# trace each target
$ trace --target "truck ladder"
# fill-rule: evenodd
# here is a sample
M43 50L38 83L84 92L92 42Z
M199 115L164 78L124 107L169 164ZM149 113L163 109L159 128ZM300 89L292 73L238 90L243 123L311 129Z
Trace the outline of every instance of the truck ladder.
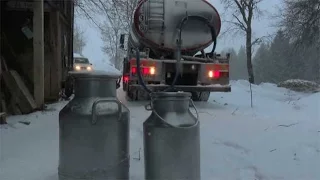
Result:
M148 18L147 27L147 31L150 33L161 33L160 42L164 43L164 39L165 21L165 0L149 0L148 3L148 7L149 11L147 12Z

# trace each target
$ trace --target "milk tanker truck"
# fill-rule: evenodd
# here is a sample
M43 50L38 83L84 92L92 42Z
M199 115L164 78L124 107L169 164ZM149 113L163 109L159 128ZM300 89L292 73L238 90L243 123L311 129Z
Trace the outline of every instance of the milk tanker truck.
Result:
M215 53L216 41L221 28L221 20L219 14L212 4L205 0L140 0L137 5L133 16L133 22L128 36L122 34L120 40L121 48L124 49L125 45L125 39L127 39L126 56L123 62L122 88L126 93L127 98L132 101L149 99L149 94L143 88L139 82L137 64L138 57L139 59L140 72L146 87L153 91L161 91L175 84L175 89L179 91L191 92L193 101L207 101L211 92L231 92L231 87L229 84L229 53L223 56ZM213 49L208 53L203 50L213 44Z

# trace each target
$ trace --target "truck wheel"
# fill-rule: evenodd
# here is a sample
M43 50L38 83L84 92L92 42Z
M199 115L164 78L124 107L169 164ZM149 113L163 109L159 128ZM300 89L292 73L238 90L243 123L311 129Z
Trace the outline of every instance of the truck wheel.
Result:
M138 90L137 93L137 97L138 99L136 100L143 101L150 100L150 96L149 95L146 91L142 90Z
M191 98L193 101L200 101L199 96L200 98L200 93L198 92L191 92L192 95Z
M210 96L210 92L192 92L192 100L195 101L202 101L206 102L208 101Z
M74 93L73 81L72 78L70 78L70 77L66 79L64 90L64 94L67 99Z
M123 91L127 92L125 91L127 91L127 86L128 84L124 82L122 84Z
M66 98L68 98L72 95L74 91L72 86L70 86L66 85L64 92Z
M127 90L126 95L128 101L140 101L149 100L149 96L148 93L144 92L146 91L140 90Z
M135 101L137 98L136 93L137 92L132 90L126 89L125 93L126 91L126 99L129 101Z
M210 92L203 92L199 93L199 100L202 101L207 102L208 101L210 96Z

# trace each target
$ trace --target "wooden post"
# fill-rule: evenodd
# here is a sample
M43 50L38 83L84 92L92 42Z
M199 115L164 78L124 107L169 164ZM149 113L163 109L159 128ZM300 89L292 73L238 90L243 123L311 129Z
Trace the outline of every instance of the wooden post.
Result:
M4 109L3 111L4 107L2 107L2 103L3 105L2 100L3 88L1 87L2 81L2 59L0 56L0 113L4 111Z
M50 77L51 81L50 82L50 87L51 91L50 93L51 97L58 101L59 96L59 93L61 89L61 79L62 71L61 73L62 68L61 57L61 29L60 15L59 11L55 11L50 13L50 24L51 40L53 44L53 50L52 48L53 56L51 63L50 61L51 66Z
M33 60L33 65L34 93L34 97L38 108L42 108L44 104L44 17L43 4L43 0L34 0L33 3L33 53L34 51Z
M57 75L59 92L57 93L59 93L61 89L62 75L62 33L60 17L60 13L58 12L56 12L55 17L56 15L56 20L57 28L56 26L57 34L57 38L56 45L57 53L56 51L57 58L56 63L57 61Z

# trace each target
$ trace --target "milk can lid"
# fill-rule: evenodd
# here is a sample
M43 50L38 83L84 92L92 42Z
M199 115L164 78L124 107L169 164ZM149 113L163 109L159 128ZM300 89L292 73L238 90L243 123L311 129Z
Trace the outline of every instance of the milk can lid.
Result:
M120 72L110 71L94 70L92 71L70 71L69 74L70 75L75 78L105 78L118 79L121 75L121 73Z

